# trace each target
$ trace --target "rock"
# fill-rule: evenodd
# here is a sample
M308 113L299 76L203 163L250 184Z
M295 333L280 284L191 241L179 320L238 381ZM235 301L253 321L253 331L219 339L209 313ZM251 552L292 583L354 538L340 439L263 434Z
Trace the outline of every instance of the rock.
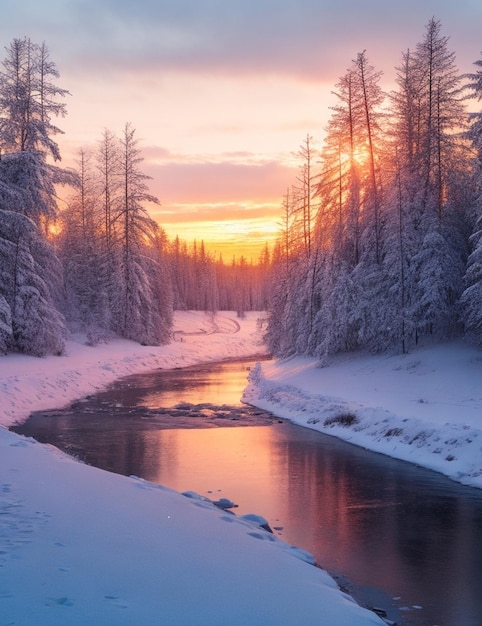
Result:
M238 505L234 503L230 500L227 498L220 498L220 499L216 501L212 501L213 504L219 508L223 509L227 509L236 508Z
M248 521L253 522L258 525L258 526L271 533L273 532L269 525L268 521L263 517L259 515L253 514L247 514L242 516L241 515L241 519L244 519Z
M382 608L376 607L372 607L371 610L380 617L385 618L387 615L386 611Z

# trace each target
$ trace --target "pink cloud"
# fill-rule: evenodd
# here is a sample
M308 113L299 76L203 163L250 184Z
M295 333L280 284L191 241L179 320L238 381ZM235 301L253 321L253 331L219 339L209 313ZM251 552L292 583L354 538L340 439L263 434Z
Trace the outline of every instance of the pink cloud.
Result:
M258 165L252 164L239 164L231 162L211 163L174 163L160 164L150 163L146 160L144 164L144 171L152 177L151 189L160 199L163 205L176 204L245 202L254 203L272 202L276 198L282 198L287 186L291 184L296 174L295 169L273 162Z

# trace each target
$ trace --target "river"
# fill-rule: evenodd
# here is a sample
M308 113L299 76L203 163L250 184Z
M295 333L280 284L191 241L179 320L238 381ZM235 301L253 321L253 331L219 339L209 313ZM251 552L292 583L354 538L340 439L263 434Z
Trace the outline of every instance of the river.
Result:
M35 413L15 431L55 445L89 463L124 475L135 475L180 491L194 491L211 499L228 498L238 505L233 510L237 514L256 513L267 519L274 533L289 543L310 551L321 565L362 604L384 608L390 620L405 626L482 626L482 491L457 484L442 476L289 423L239 402L251 363L247 360L152 372L125 378L98 394L73 404L69 409Z

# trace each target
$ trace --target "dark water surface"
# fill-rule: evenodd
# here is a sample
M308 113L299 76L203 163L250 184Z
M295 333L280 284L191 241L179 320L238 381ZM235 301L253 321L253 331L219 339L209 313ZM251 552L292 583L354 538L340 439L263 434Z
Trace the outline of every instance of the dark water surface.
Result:
M264 412L240 404L240 398L251 363L245 361L210 365L132 376L112 385L108 390L77 403L67 410L36 413L15 431L55 445L99 467L127 475L136 475L181 491L193 490L214 500L225 496L238 504L235 513L257 513L267 518L275 533L288 542L308 550L361 603L386 609L389 619L408 626L482 626L482 491L459 485L435 473L364 450L325 435L281 421Z

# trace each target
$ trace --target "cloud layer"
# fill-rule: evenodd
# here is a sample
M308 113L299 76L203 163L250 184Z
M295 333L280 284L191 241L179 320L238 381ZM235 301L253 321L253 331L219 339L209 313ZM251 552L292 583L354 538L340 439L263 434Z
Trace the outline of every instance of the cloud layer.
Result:
M107 68L133 72L156 68L161 71L179 71L245 75L250 74L280 74L318 80L341 75L357 52L367 49L380 67L397 65L401 51L414 46L423 34L424 26L433 15L439 19L455 40L464 63L476 61L479 53L478 39L482 17L482 4L465 0L455 3L451 0L408 0L397 4L381 0L244 0L138 0L51 0L47 6L34 0L5 0L0 36L19 28L17 36L30 35L58 42L54 45L79 72L90 68Z
M202 203L202 199L209 198L209 202L213 207L220 203L247 203L255 197L258 204L269 202L282 195L287 184L294 179L295 170L275 162L256 165L244 165L230 161L219 163L167 163L163 165L156 165L146 161L144 169L153 179L163 204L167 205L183 203L187 204Z
M384 0L181 0L51 0L1 0L0 41L6 47L14 37L28 36L37 43L45 41L61 73L60 86L69 90L68 117L58 122L67 133L58 139L67 166L78 147L95 145L105 127L118 133L127 121L137 128L146 172L153 177L151 190L162 202L159 220L171 223L230 220L232 232L237 233L233 220L253 226L243 237L261 237L252 220L263 217L274 219L285 190L295 181L295 165L291 156L308 132L320 144L333 100L332 90L358 53L366 48L369 63L383 72L382 88L390 90L402 52L422 41L428 20L435 16L442 23L442 34L450 37L449 48L455 52L461 72L472 72L481 50L482 2L474 0L406 0L399 4Z

